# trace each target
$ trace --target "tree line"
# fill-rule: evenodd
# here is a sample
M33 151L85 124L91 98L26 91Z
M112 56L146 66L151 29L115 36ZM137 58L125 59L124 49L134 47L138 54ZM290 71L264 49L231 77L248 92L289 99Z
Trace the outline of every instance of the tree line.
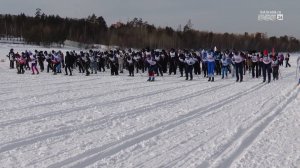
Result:
M264 49L270 50L274 47L276 51L300 51L300 41L293 37L286 36L274 37L276 36L268 37L263 33L246 33L242 34L224 33L216 33L205 31L201 31L193 29L190 19L182 29L180 25L176 31L171 27L157 27L141 19L135 18L125 23L119 22L108 27L105 20L102 16L97 17L93 14L87 18L78 19L70 18L63 18L57 15L48 15L41 13L41 9L37 9L35 17L27 16L23 13L16 15L0 15L0 35L4 36L23 37L27 42L39 44L43 44L58 43L62 44L66 40L70 40L90 44L97 43L95 44L113 45L122 47L143 48L147 47L154 48L176 48L197 49L201 48L208 49L212 48L216 46L220 49L256 50L260 51Z

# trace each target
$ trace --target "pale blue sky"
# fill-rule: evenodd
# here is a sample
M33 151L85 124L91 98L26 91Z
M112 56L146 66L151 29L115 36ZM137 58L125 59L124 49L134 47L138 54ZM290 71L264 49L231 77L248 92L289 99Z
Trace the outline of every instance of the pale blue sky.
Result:
M36 8L41 8L44 13L49 14L57 14L63 17L83 18L94 13L98 16L103 16L108 25L120 21L125 22L136 17L141 18L146 21L157 26L170 26L177 30L178 24L185 25L190 18L194 29L217 32L242 33L247 32L251 33L256 32L266 32L268 36L277 35L275 36L285 35L294 36L300 39L300 12L299 8L300 4L300 0L0 0L0 13L5 14L18 14L22 12L28 15L34 15ZM257 18L260 10L281 10L284 16L284 20L274 22L258 21Z

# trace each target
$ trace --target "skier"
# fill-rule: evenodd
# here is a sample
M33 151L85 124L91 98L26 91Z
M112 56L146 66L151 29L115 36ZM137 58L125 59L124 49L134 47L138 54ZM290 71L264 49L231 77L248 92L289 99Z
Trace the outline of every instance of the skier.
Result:
M90 64L91 70L92 75L93 73L97 74L97 60L96 56L97 56L95 51L90 50L89 57L89 58L91 62L91 64L90 62L91 66Z
M271 54L269 57L268 52L267 50L264 50L263 63L263 82L266 82L266 77L268 74L268 83L270 83L271 79L271 70L272 72L271 65L272 60L271 58Z
M144 69L142 55L139 51L138 53L132 52L131 54L133 57L136 70L136 73L139 73L139 70L143 71L141 72L144 73ZM151 55L151 52L150 53Z
M234 53L233 60L235 64L236 78L236 82L240 82L238 81L242 82L243 80L243 64L244 60L242 55L244 54L241 51L240 53L236 51Z
M155 79L154 74L155 76L156 62L156 61L154 57L150 55L148 55L147 60L146 60L149 65L148 70L149 79L146 81L154 81Z
M252 71L251 69L252 73L252 78L256 77L257 79L258 77L258 61L259 57L258 53L257 55L254 53L251 54L251 59L252 63L251 67Z
M259 56L259 61L258 66L259 64L258 71L258 76L260 77L262 74L264 62L263 64L263 52L261 52Z
M6 56L9 58L10 64L10 69L14 69L14 65L15 57L14 49L10 49L10 51L8 55Z
M221 54L217 51L214 53L215 61L215 65L216 75L221 75L221 61L220 61L222 58Z
M84 67L84 63L83 59L84 55L82 51L79 52L81 53L77 55L76 53L75 57L76 55L76 65L78 66L79 72L80 73L85 73L85 71L83 67Z
M167 66L168 62L167 58L167 54L165 50L162 50L161 57L161 64L163 72L163 73L167 73Z
M179 64L180 77L183 77L183 72L185 68L185 55L181 52L180 52L179 56L178 60L179 58L179 63L178 66Z
M64 57L61 51L58 51L57 54L59 62L58 63L56 67L56 69L57 73L61 73L61 68L63 67L64 69Z
M122 73L123 73L124 65L124 52L122 51L118 51L116 57L117 55L119 66L119 72Z
M67 71L68 69L71 77L72 75L72 66L74 62L73 58L67 50L65 58L65 75L68 75L68 71Z
M288 67L292 67L291 66L289 63L290 55L291 54L287 53L285 58L286 64L286 68Z
M58 54L54 52L56 51L52 51L52 59L51 59L53 66L53 70L54 74L52 75L57 75L57 68L60 63L60 60L58 55L56 55Z
M174 49L172 48L169 55L170 55L169 58L169 63L170 65L169 70L169 74L170 76L173 72L175 76L176 75L177 65L177 55Z
M34 53L34 55L30 52L29 51L30 59L31 67L32 71L32 75L36 74L35 73L35 70L38 75L39 73L39 72L37 68L37 57Z
M280 64L278 65L283 66L284 59L284 55L282 54L280 54L278 55L279 59L278 57L279 63Z
M209 53L208 51L207 58L207 60L208 64L207 62L208 67L207 65L208 77L209 77L208 81L212 81L213 83L214 79L214 75L215 63L214 53L212 49Z
M207 51L206 53L203 49L201 53L202 65L202 69L204 74L204 78L208 76L208 67L207 64L208 66L207 55Z
M84 55L82 60L83 60L84 67L86 74L86 76L89 76L90 75L90 71L89 70L91 61L89 57L89 54L86 52Z
M20 57L17 58L17 61L19 65L18 74L24 74L25 73L24 66L26 63L25 57L25 53L21 53Z
M223 55L222 60L221 58L222 70L222 78L223 80L225 75L226 77L227 79L228 77L227 73L228 69L229 61L227 57L225 56L227 55Z
M20 55L18 52L15 54L16 66L17 70L17 74L18 74L22 73L20 71L20 65L19 61L21 56Z
M105 65L107 56L107 52L104 52L103 54L103 52L99 54L99 59L98 57L99 61L99 70L101 73L102 69L104 73L105 71Z
M114 75L118 75L118 60L117 58L111 50L109 56L109 61L111 70L111 74L112 76Z
M271 64L273 76L273 80L278 80L279 72L279 62L277 57L273 57L272 63Z
M194 51L192 54L192 56L195 61L194 65L193 63L194 68L194 72L196 75L200 75L201 73L201 69L200 65L201 59Z
M48 54L46 50L45 52L44 55L45 53L45 58L48 64L47 65L47 72L48 74L50 69L53 71L52 63L51 58L52 57L50 53Z
M126 59L128 71L129 71L129 76L132 76L133 78L134 74L134 61L132 57L133 56L128 55Z
M195 63L195 59L186 51L185 56L186 69L185 70L186 80L188 80L188 76L190 73L190 80L193 80L193 68Z
M159 75L163 76L162 61L162 60L161 56L159 52L156 52L155 55L155 57L154 57L157 63L156 69L155 72L157 75L158 77Z

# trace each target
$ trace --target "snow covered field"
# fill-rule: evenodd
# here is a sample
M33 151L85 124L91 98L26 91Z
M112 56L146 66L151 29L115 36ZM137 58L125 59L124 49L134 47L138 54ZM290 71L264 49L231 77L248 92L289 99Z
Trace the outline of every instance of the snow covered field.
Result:
M300 167L300 102L299 87L296 87L295 70L296 55L292 55L291 60L292 68L281 68L281 80L267 84L262 84L262 79L253 79L247 74L243 83L237 83L231 78L222 81L219 76L214 83L208 83L206 78L196 76L194 81L187 81L176 76L157 77L157 82L148 83L146 74L138 74L133 78L127 76L127 72L119 76L110 76L108 72L86 77L76 72L73 77L61 75L54 76L50 74L31 75L27 70L24 75L17 75L16 70L10 70L8 60L0 63L0 167L10 168L31 167L47 167L51 168L64 167L122 167L126 168L133 167L151 168L156 167L198 167L202 168L211 167L231 167L235 168L246 167L274 167L283 168ZM33 50L34 46L12 45L0 45L0 59L4 59L12 46L16 51Z

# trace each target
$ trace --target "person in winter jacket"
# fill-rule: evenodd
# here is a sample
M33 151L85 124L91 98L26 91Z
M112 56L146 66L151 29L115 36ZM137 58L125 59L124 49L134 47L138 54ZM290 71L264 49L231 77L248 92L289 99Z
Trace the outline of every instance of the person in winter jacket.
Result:
M149 79L146 81L154 81L155 79L154 75L155 75L156 64L156 60L155 60L154 56L148 56L146 60L149 65L148 70Z
M259 60L259 55L254 53L252 53L251 57L252 65L251 63L252 78L256 78L254 77L258 78L258 68L259 64L258 66Z
M132 57L133 56L128 55L126 59L128 71L129 71L129 76L134 76L134 61Z
M60 63L60 59L58 55L58 54L53 51L52 52L52 59L51 59L53 66L53 71L54 75L57 75L57 67L58 67Z
M6 56L9 58L10 64L10 69L14 69L14 68L15 54L13 49L10 49L10 51L8 55Z
M263 67L264 63L263 62L263 52L261 52L259 56L259 61L258 66L259 64L258 69L258 76L261 77L262 75Z
M242 82L243 80L243 64L244 60L242 55L243 55L242 51L241 53L238 53L237 51L234 53L233 60L235 64L236 72L236 82L240 82L238 81Z
M177 54L174 49L171 49L170 53L169 54L169 63L170 65L169 70L169 74L170 76L173 72L175 76L176 75L177 67Z
M21 74L20 69L20 65L19 61L20 57L21 57L19 53L18 52L15 54L16 66L17 70L17 74Z
M37 53L37 58L38 62L41 72L45 71L44 70L44 65L45 57L43 51L41 51Z
M284 59L284 55L283 54L279 54L278 57L280 67L281 66L283 66Z
M212 82L214 81L214 77L215 63L215 59L214 54L212 49L211 51L207 53L207 59L208 65L207 63L208 67L207 65L208 77L209 77L208 81L212 81Z
M47 72L48 74L50 69L53 71L52 56L49 52L49 55L46 50L44 53L45 54L45 58L47 62Z
M185 57L186 71L185 69L186 80L188 80L188 77L190 73L190 80L193 80L193 68L195 63L195 59L188 53L187 54L186 52Z
M201 61L201 57L199 56L194 52L193 51L192 56L195 61L194 66L193 64L194 68L194 71L195 75L200 75L201 73L201 69L200 65Z
M33 76L35 74L35 70L38 75L39 73L39 72L37 68L37 56L34 54L30 53L30 60L32 72Z
M91 72L93 75L93 73L97 74L97 56L96 52L95 52L91 50L90 51L89 55L90 63Z
M154 57L156 61L157 64L155 72L157 75L158 77L159 75L163 76L162 61L162 60L161 56L159 52L156 52Z
M279 79L278 75L279 77L279 61L277 57L273 57L272 63L271 64L273 76L273 80L278 80Z
M215 65L216 75L221 75L221 61L220 61L222 58L221 54L219 54L221 53L217 51L215 52L214 53L215 61Z
M68 69L71 77L72 75L72 67L74 62L74 58L71 56L69 52L66 52L65 61L65 75L68 75L68 71L67 71Z
M207 55L207 51L206 53L203 49L201 53L202 66L202 70L204 74L204 78L207 77L208 77L208 66Z
M227 57L225 56L227 55L223 55L221 60L222 68L222 78L223 80L226 75L226 79L228 77L227 70L228 72L229 61Z
M267 50L264 50L263 63L263 82L266 82L266 76L268 76L268 83L270 83L271 79L271 70L272 72L271 64L272 60L271 58L271 54L269 57L268 52Z
M124 57L125 53L122 51L118 51L116 57L117 55L119 66L119 72L122 73L123 73L124 67Z
M25 72L24 67L26 63L25 53L21 53L21 54L17 59L17 61L19 65L18 74L24 74Z
M185 57L184 53L181 52L179 55L178 61L179 59L179 63L178 66L179 64L180 77L183 77L183 72L185 68Z
M288 67L292 67L291 66L289 63L290 55L291 54L287 53L285 58L286 64L286 68Z
M111 71L111 75L118 75L118 68L119 66L117 57L114 55L112 51L111 52L109 56L109 60Z
M129 55L132 55L133 56L136 72L137 73L139 73L139 70L143 71L141 72L144 73L144 62L142 57L142 53L138 52L137 53L133 52Z
M90 74L89 68L90 68L91 61L88 53L86 53L88 52L84 53L83 57L82 61L83 59L84 69L85 67L86 76L89 76Z

